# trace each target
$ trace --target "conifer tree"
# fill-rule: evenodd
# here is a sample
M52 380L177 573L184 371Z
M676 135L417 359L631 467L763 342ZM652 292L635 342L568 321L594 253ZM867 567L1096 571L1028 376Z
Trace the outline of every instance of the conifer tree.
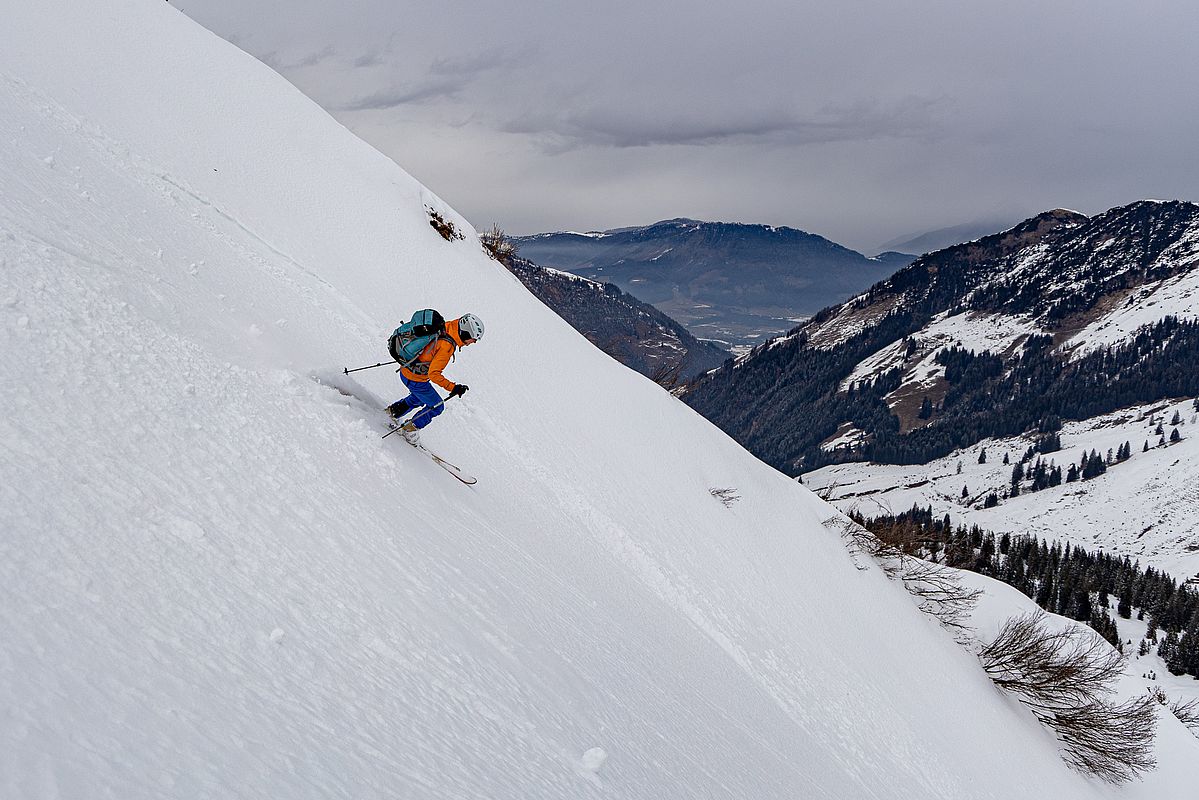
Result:
M1037 605L1042 608L1048 610L1053 602L1055 591L1053 575L1051 572L1044 575L1034 599Z
M1117 607L1117 613L1121 618L1128 619L1131 617L1131 591L1126 584L1120 591Z
M920 409L917 415L919 419L925 420L931 417L933 410L932 404L928 396L924 396Z
M1168 670L1171 663L1174 663L1175 652L1179 649L1179 635L1173 631L1166 632L1161 644L1157 644L1157 655L1162 657ZM1171 668L1169 672L1175 672Z
M1181 636L1176 650L1173 664L1167 662L1167 667L1173 674L1189 674L1199 676L1199 617L1196 618Z

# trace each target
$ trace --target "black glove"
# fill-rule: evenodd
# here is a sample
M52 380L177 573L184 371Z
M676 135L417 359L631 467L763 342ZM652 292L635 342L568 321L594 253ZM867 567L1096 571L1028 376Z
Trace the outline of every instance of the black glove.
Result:
M469 387L467 385L459 383L460 384L455 384L454 388L450 392L448 397L456 397L464 395L468 391Z

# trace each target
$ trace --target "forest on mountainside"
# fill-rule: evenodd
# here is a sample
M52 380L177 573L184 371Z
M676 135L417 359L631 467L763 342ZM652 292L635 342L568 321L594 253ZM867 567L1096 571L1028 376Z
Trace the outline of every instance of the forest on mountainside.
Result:
M897 464L921 464L988 437L1053 432L1062 421L1084 419L1134 404L1199 394L1199 331L1184 307L1163 306L1157 321L1124 340L1078 356L1055 346L1120 301L1124 308L1136 308L1136 290L1195 269L1199 253L1199 204L1141 201L1091 218L1061 210L1045 212L1003 232L927 255L844 304L825 309L783 338L759 347L746 357L694 380L682 393L683 399L768 463L792 475L832 463L867 460ZM952 343L934 355L945 374L922 398L910 372L938 340L928 329L946 319L983 315L1001 327L1030 334L998 353ZM905 355L900 365L877 369L847 386L844 382L869 357L898 344ZM1070 347L1091 346L1087 341L1070 340Z
M898 367L838 391L840 382L861 360L918 323L910 313L896 312L831 351L807 347L802 331L789 343L755 353L754 368L736 381L697 382L684 398L772 466L792 474L834 463L868 460L880 463L922 464L991 437L1057 432L1063 421L1086 419L1132 405L1199 395L1199 321L1168 317L1137 332L1129 341L1095 350L1078 358L1053 349L1049 336L1032 336L1006 361L991 353L948 348L936 354L949 386L942 401L930 405L924 425L903 433L886 397L899 386L904 370ZM862 444L829 449L819 447L847 422L865 434ZM737 402L742 395L754 400Z
M904 513L867 518L853 514L849 515L883 541L913 555L953 567L973 571L1006 583L1033 599L1040 608L1087 624L1123 653L1127 645L1121 639L1110 613L1126 619L1148 619L1147 635L1142 642L1133 644L1142 655L1153 647L1173 674L1199 677L1199 591L1152 567L1143 568L1129 558L1023 535L996 535L977 526L954 526L948 516L937 517L930 507L915 506Z

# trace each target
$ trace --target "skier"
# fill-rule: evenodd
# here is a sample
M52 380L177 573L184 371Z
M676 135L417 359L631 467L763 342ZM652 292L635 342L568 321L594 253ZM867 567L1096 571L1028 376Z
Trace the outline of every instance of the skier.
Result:
M444 331L426 347L412 364L401 368L401 379L411 394L387 407L386 411L394 419L398 420L413 409L422 409L400 428L401 435L411 444L419 445L419 431L444 410L444 401L430 383L435 383L450 393L447 398L464 395L469 387L465 384L452 382L443 376L443 371L458 348L466 346L481 339L484 331L482 320L473 314L468 313L445 324Z

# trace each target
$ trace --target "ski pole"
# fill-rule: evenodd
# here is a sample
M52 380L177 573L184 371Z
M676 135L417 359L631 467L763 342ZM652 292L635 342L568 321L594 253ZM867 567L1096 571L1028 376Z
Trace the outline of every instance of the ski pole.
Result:
M439 407L443 407L447 400L455 397L459 397L462 395L450 395L450 396L431 406L425 406L418 409L413 415L402 422L397 422L396 426L391 429L388 433L384 434L381 438L386 438L397 431L401 430L402 426L412 419L425 409L434 409Z
M354 372L375 368L382 366L388 365L395 362L381 362L373 365L360 367L352 369L347 368L343 368L343 374L348 374Z

